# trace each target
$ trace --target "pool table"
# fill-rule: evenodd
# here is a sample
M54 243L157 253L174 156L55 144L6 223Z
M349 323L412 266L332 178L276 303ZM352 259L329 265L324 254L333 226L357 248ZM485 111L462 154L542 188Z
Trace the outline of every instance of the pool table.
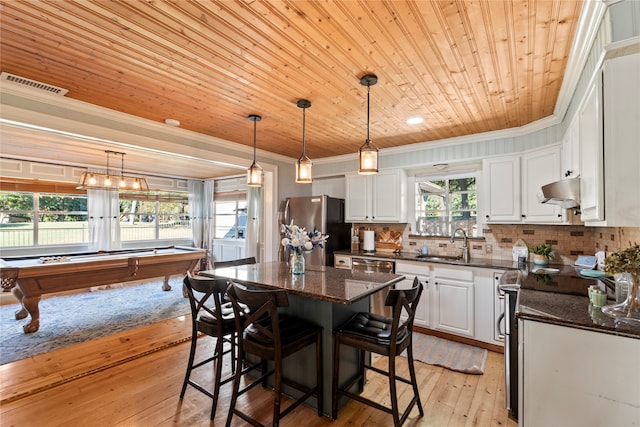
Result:
M42 257L38 256L1 258L0 262L3 289L12 291L23 308L15 313L16 320L31 316L30 322L23 326L24 333L31 333L39 330L39 302L42 295L52 293L165 276L163 290L170 290L168 283L169 276L195 270L199 265L201 259L206 258L206 250L188 247L172 246L170 247L68 254Z

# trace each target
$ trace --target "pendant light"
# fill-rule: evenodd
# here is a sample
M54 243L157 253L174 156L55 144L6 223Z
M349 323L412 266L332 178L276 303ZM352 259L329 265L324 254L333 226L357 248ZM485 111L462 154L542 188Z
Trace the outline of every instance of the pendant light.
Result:
M108 150L105 151L107 156L106 167L107 165L106 173L90 172L83 172L76 188L79 189L96 189L118 191L118 190L135 191L149 191L148 183L145 178L126 175L124 173L124 156L126 153ZM119 173L119 178L117 172L111 170L110 156L113 156L121 156L121 167Z
M248 119L254 122L253 154L253 162L247 171L247 185L251 187L261 187L263 182L263 170L256 162L256 123L262 119L261 116L255 115L249 115Z
M297 106L303 109L303 122L302 149L302 153L296 164L296 183L312 183L312 162L306 155L306 138L305 134L306 128L306 109L311 107L311 102L305 99L301 99L297 101Z
M372 74L366 74L360 80L360 84L367 87L367 138L364 144L359 148L359 169L358 173L364 175L374 174L378 173L378 148L373 145L370 136L370 86L377 84L377 76Z

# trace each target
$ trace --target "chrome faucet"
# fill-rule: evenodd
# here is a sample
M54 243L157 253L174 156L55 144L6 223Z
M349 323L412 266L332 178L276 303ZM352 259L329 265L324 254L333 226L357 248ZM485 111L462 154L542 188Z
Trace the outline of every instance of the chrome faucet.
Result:
M456 234L458 231L462 231L464 240L463 241L463 250L462 259L465 263L469 261L469 250L467 242L467 235L465 230L461 228L456 228L453 232L450 239L451 243L454 243Z

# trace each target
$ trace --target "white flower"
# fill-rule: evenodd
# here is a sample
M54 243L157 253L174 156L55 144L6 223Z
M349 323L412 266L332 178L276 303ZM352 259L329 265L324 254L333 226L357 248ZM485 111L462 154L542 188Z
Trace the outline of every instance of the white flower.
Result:
M298 252L303 250L310 251L317 247L323 247L328 237L328 236L322 234L314 228L313 232L307 232L304 227L300 227L292 223L289 225L281 224L281 233L286 236L281 240L281 244L291 250Z

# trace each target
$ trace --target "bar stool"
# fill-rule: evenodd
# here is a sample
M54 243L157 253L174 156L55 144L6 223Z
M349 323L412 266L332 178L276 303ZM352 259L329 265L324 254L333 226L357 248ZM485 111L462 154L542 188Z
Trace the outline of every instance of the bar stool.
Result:
M184 286L190 303L192 322L192 332L190 353L186 372L179 399L183 399L188 385L192 386L201 392L213 399L210 419L214 420L220 387L233 380L234 376L230 375L222 380L223 355L231 353L231 365L233 370L235 366L236 334L234 311L230 302L224 302L223 297L228 285L228 279L221 279L205 278L201 276L193 276L189 273L184 279ZM214 387L213 391L209 391L203 386L191 378L192 370L211 363L215 365ZM194 363L198 338L200 333L216 338L214 354L201 361ZM231 345L229 349L223 350L225 342Z
M232 282L227 291L227 297L232 303L236 316L236 332L238 336L238 357L232 396L226 426L230 426L233 415L237 415L247 422L255 426L263 425L254 418L236 408L237 398L261 382L264 387L269 376L274 375L274 403L272 419L272 426L278 426L281 419L310 397L315 396L318 409L318 415L322 417L323 399L322 333L322 327L297 317L278 313L278 308L288 306L288 298L285 290L253 290ZM290 379L284 378L282 373L283 359L312 344L315 344L316 362L316 386L308 387ZM303 393L302 395L284 410L280 411L282 388L285 384ZM241 376L261 367L261 375L240 390ZM242 308L241 304L247 304L251 313L242 317L238 315ZM247 360L248 353L257 357L261 360L251 365ZM266 361L274 361L274 368L267 372Z
M392 307L392 318L366 312L359 313L354 316L341 327L334 331L334 365L332 387L332 419L337 419L339 397L345 396L393 415L394 426L399 427L405 420L416 403L421 417L424 415L415 374L412 346L412 337L415 309L419 301L423 286L416 277L413 283L413 287L405 290L395 289L390 290L384 305ZM388 376L391 405L391 409L376 402L348 390L357 382L364 383L366 369ZM352 346L360 350L360 370L343 388L339 387L340 345ZM411 385L413 389L414 396L400 417L399 413L396 382L398 381ZM377 368L365 363L365 355L367 351L388 357L388 371ZM395 366L396 357L407 349L407 359L410 376L410 380L396 375ZM404 309L406 318L400 323Z

